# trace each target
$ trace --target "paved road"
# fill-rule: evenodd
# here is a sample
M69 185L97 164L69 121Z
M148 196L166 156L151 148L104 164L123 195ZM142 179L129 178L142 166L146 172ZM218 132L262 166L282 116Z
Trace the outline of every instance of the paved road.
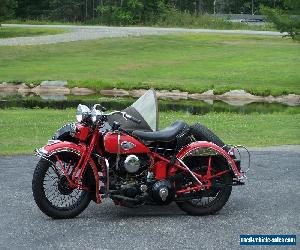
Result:
M107 37L122 37L131 36L154 35L160 35L170 33L214 33L237 34L260 35L282 36L281 32L265 31L235 30L223 30L201 29L170 28L139 27L120 27L98 26L87 26L65 25L36 25L14 24L2 24L2 26L7 27L38 27L59 28L63 28L69 30L69 32L61 34L32 37L12 38L0 39L0 46L21 45L51 44L54 43L75 41L84 40L90 40L102 38Z
M173 204L166 207L156 207L148 206L136 209L117 207L107 200L101 207L93 203L77 218L70 220L52 220L43 215L36 206L33 200L31 190L31 180L34 166L38 160L34 157L30 156L4 157L0 158L0 201L0 249L146 249L239 249L239 234L297 234L299 243L300 229L300 202L299 198L300 190L300 146L290 146L265 149L252 149L253 167L249 175L249 180L246 186L234 188L233 193L227 205L217 215L202 217L187 216Z

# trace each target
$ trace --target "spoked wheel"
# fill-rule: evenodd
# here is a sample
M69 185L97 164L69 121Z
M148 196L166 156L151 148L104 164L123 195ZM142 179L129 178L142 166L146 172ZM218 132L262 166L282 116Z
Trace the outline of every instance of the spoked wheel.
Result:
M201 191L193 191L190 193L191 199L183 201L178 201L177 204L182 210L191 215L206 215L213 214L220 210L225 205L229 198L231 194L232 188L232 177L230 173L226 171L226 173L211 180L212 187L208 189ZM203 166L196 172L204 176L207 170L207 166ZM225 169L218 167L213 168L211 174L213 175ZM184 184L189 185L191 180L189 177Z
M86 190L69 188L67 178L60 169L60 164L62 164L67 171L69 176L71 177L77 162L76 161L77 156L70 157L62 156L61 155L57 158L53 157L52 160L55 165L53 166L49 161L42 159L39 161L34 172L32 184L33 195L36 203L42 212L51 217L57 219L62 219L73 218L82 212L88 205L90 201L89 193Z

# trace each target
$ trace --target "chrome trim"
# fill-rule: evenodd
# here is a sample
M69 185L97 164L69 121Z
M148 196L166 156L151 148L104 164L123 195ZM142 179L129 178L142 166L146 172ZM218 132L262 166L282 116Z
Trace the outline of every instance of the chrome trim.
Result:
M117 153L116 166L117 171L119 167L120 155L121 150L120 139L120 131L118 131L117 142L118 146L117 144L118 148L117 146Z
M61 142L60 140L53 140L51 139L47 141L47 146L55 144Z
M202 182L199 180L189 168L182 160L177 158L177 159L187 170L193 177L198 183L199 184L202 186L203 186Z
M40 149L36 149L35 151L35 155L49 162L51 166L54 170L55 171L57 171L56 164L52 161L49 159L49 155L46 155L42 153ZM59 170L63 175L64 173L63 174L61 170L59 167Z
M153 149L162 150L170 151L174 151L175 149L162 148L150 147L149 148L149 149Z
M106 158L105 160L106 168L106 191L108 195L109 191L109 187L110 183L109 178L109 162Z
M223 157L227 162L231 171L234 173L235 177L239 179L243 177L241 177L242 175L242 173L237 173L230 162L226 159L226 157L221 153L216 152L219 153L215 155L219 155ZM182 159L189 155L193 150L197 149L201 149L203 147L199 146L201 147L197 147L190 150L186 153L184 155L182 158ZM209 148L215 151L216 150L210 147L205 147L208 148ZM239 175L239 174L241 174L240 178ZM228 154L227 151L226 153ZM230 154L229 156L231 157Z
M247 173L251 168L251 155L249 151L245 146L241 145L224 145L224 147L227 146L231 147L230 148L228 152L229 155L235 155L234 149L238 154L238 158L241 162L242 159L241 152L239 148L241 148L245 150L248 156L248 166L246 170L244 170L240 169L241 177L237 178L240 180L243 179L247 179L246 175L244 174Z
M129 150L135 148L136 146L134 143L126 141L123 141L121 144L122 149L125 150Z
M159 192L159 196L160 196L162 201L166 201L167 198L169 193L168 188L164 187L160 189Z
M48 155L48 151L44 149L44 147L41 148L37 149L36 148L36 153L43 154L44 155Z

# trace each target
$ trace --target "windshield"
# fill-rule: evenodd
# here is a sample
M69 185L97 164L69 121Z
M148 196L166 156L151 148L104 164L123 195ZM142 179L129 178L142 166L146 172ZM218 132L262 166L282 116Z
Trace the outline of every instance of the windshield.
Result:
M119 122L123 129L131 131L135 130L152 131L158 131L158 105L155 90L151 89L147 91L143 95L130 106L123 110L130 115L142 121L140 124L135 123L129 120L125 120L122 116L118 114L112 115L109 119L109 123L111 124L115 121Z

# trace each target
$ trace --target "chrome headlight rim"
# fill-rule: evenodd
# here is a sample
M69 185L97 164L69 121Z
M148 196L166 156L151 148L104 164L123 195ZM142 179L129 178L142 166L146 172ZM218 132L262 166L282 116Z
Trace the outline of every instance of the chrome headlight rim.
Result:
M76 111L76 118L78 122L82 122L88 119L89 117L90 119L91 114L91 110L85 105L79 104Z

